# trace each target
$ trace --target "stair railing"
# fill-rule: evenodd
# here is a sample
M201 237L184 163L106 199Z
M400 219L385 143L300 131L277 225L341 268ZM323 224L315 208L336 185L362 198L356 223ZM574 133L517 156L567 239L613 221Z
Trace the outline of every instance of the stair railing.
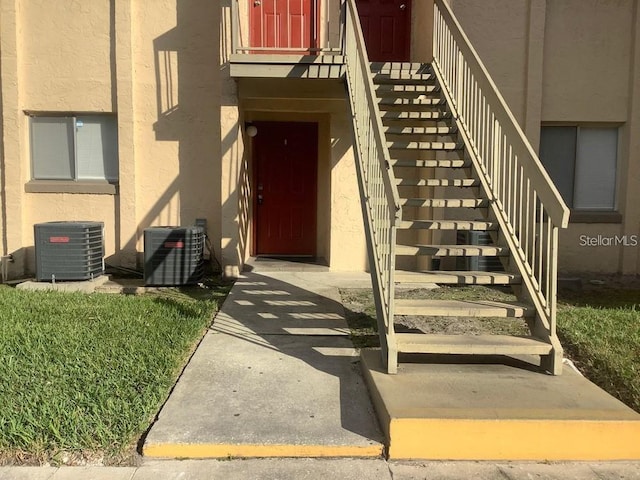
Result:
M397 373L397 353L393 321L395 250L397 225L401 219L401 206L394 176L390 164L389 154L381 121L381 117L355 0L346 0L344 7L345 22L344 41L347 87L349 95L355 143L357 171L366 232L370 268L372 276L378 323L378 328L383 356L389 373Z
M508 245L523 278L523 284L538 313L534 333L550 341L555 349L545 367L555 374L560 374L562 350L556 336L556 315L558 228L567 228L570 212L498 90L485 67L446 2L442 0L434 0L434 71L441 84L482 185L491 203Z

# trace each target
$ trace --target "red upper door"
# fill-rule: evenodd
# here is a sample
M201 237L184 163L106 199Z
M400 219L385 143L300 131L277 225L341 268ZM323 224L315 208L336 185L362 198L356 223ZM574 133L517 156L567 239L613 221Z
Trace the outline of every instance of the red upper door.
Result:
M320 0L248 0L250 12L250 37L251 47L279 49L292 49L305 52L317 47L317 13ZM287 53L285 50L280 53Z
M384 61L409 62L410 56L411 0L356 0L369 60L379 62Z
M255 254L316 256L316 229L318 134L317 123L279 122L256 122L257 134L253 139L254 173L254 219L256 226Z

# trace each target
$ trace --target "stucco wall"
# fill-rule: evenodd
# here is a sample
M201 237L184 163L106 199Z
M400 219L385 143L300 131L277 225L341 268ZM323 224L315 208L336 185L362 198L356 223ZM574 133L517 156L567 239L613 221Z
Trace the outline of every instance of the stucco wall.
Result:
M111 87L113 73L111 28L112 24L112 2L105 0L86 2L74 0L58 0L54 2L43 0L25 0L19 2L20 35L22 47L20 52L21 74L21 85L24 90L25 107L35 110L105 112L114 111L114 92Z
M629 70L631 61L633 9L633 0L564 0L547 2L544 43L543 96L542 121L570 121L621 122L627 120Z
M527 66L528 20L528 2L524 0L517 1L511 0L452 0L453 10L464 30L489 71L517 120L522 124L524 119L524 89Z
M129 0L97 0L92 2L27 0L16 2L2 0L2 67L4 173L10 188L6 189L5 218L2 223L3 253L13 253L17 259L16 272L32 266L33 223L55 220L96 220L105 222L107 258L119 253L113 263L136 264L136 251L142 251L142 230L151 225L191 225L197 217L207 219L211 237L220 237L220 156L221 152L220 109L220 5L205 0L137 2ZM24 185L31 177L28 122L25 112L118 112L120 194L99 194L39 193L26 193Z
M556 1L534 0L450 0L453 10L536 151L538 149L540 126L543 122L607 123L620 127L617 200L617 209L623 219L614 223L578 223L574 220L568 229L560 234L559 266L562 271L637 272L639 248L615 246L580 247L580 236L634 235L639 233L638 217L640 213L637 183L640 158L633 126L638 124L638 66L634 59L638 57L638 2L634 0L568 0Z
M133 2L132 22L134 26L133 41L135 134L136 164L136 212L138 232L138 249L141 250L141 231L151 225L192 225L197 218L206 218L210 227L218 231L219 212L220 150L220 67L217 59L220 53L218 46L220 9L216 3L203 1L183 2L157 0L153 2Z

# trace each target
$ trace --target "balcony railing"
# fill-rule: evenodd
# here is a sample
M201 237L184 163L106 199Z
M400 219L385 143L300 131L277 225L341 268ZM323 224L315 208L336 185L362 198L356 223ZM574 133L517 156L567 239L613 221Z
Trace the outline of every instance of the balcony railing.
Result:
M343 30L343 0L232 0L231 7L232 37L232 55L254 54L309 55L341 55L343 50L342 46Z

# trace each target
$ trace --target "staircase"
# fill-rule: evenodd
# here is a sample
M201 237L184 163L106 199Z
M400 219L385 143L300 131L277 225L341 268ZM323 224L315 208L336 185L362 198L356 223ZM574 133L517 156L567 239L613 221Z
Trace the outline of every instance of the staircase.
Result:
M521 287L521 276L515 273L475 271L453 271L431 270L431 264L446 264L448 258L478 256L500 257L506 271L510 270L511 258L509 248L502 242L498 223L490 217L490 202L479 187L481 182L473 175L471 160L465 155L465 146L430 64L373 63L371 68L386 140L403 210L395 250L396 255L394 317L408 316L435 317L492 317L529 318L535 315L535 308L523 302L458 301L398 298L403 287L420 288L429 284L466 285L501 285ZM549 355L553 345L533 336L424 334L420 333L395 333L397 353L512 355ZM455 239L457 231L477 231L490 232L494 242L490 245L447 244L446 239Z
M345 55L347 86L353 119L359 181L382 352L388 373L397 373L399 355L424 354L489 355L539 355L541 368L557 376L562 371L562 349L555 331L557 272L558 229L568 226L568 210L448 6L441 0L434 1L434 60L432 64L396 63L369 63L354 0L346 0ZM509 335L418 333L395 328L404 318L413 316L436 323L439 318L503 318L526 324L529 334ZM477 300L438 300L404 295L405 287L417 288L431 284L501 286L514 291L513 301ZM487 272L466 268L490 257L501 271ZM481 234L485 242L461 242L460 238L478 238Z

